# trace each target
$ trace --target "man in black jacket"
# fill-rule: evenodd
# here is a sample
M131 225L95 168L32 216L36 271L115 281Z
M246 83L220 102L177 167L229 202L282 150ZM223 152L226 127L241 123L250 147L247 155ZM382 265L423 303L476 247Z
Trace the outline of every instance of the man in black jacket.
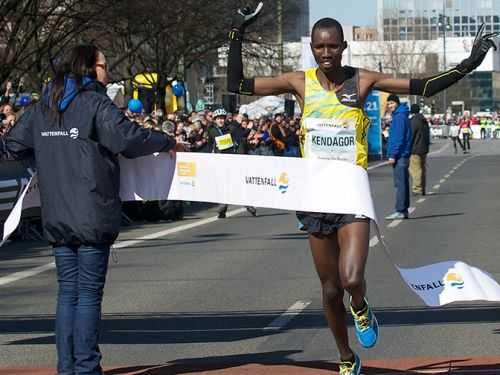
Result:
M106 95L107 67L105 56L95 47L90 45L80 45L73 48L60 64L41 101L25 113L2 141L0 145L0 157L19 159L34 157L38 174L44 235L53 246L59 286L56 317L56 343L58 355L58 375L71 375L76 374L99 375L103 373L100 364L101 356L98 346L98 335L102 300L110 247L118 236L121 220L120 181L119 154L133 158L157 152L175 151L182 150L171 137L164 133L145 129L128 120Z
M420 108L418 104L413 104L411 107L412 149L410 160L410 173L412 181L412 191L414 195L425 195L426 189L426 159L429 151L430 137L430 131L428 123L424 116L420 112Z

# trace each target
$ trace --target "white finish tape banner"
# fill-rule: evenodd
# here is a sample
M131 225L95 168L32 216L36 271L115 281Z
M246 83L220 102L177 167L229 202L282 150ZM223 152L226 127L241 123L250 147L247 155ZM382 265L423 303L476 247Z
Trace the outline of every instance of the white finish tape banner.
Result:
M203 155L186 153L179 156L176 165L176 171L168 199L204 201L290 210L353 214L360 214L375 220L375 215L367 172L363 168L339 161L311 160L295 158L231 155L215 154Z
M166 199L208 202L272 208L287 210L357 214L361 214L375 220L375 216L367 172L363 168L339 161L244 155L222 154L178 153L176 161L171 160L166 154L152 157L121 160L121 189L120 193L122 200L134 200L138 199L151 200Z
M121 159L121 197L123 201L138 200L180 200L222 203L289 210L352 214L359 214L371 218L376 224L376 219L367 172L361 168L342 161L224 154L179 153L174 161L166 153L135 159ZM441 306L452 302L477 300L500 301L500 285L485 272L458 261L449 261L416 268L402 268L395 265L407 285L429 306ZM22 209L39 204L36 175L25 188L5 224L2 244L15 229L20 221Z

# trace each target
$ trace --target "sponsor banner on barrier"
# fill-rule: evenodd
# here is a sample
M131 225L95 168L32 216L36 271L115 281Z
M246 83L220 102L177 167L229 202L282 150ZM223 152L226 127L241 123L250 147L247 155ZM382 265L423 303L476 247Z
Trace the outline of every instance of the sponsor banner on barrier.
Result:
M149 200L167 200L176 164L174 159L168 153L157 153L157 154L131 159L120 157L120 197L122 201Z
M35 173L28 183L28 180L25 180L27 185L28 185L22 206L23 210L26 209L36 207L40 207L40 201L39 186L38 177Z
M29 202L26 198L28 193L33 185L33 181L38 179L34 176L29 180L22 179L23 189L16 202L14 206L6 220L3 224L3 228L2 239L0 243L0 247L5 243L11 234L15 231L19 224L21 217L23 209L28 208L24 206ZM36 191L35 196L39 195ZM33 189L30 190L33 191Z

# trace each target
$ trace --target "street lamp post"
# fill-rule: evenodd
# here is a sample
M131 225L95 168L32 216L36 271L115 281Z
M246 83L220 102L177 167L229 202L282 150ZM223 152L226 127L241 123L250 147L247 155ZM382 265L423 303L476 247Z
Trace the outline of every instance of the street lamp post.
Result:
M278 23L277 21L278 27L278 41L279 69L279 73L281 74L283 73L284 59L283 33L283 4L282 0L277 0L277 9Z
M440 16L439 24L438 25L443 32L443 67L444 67L443 71L446 71L447 67L446 56L446 31L451 28L451 26L448 22L448 20L446 16L446 0L443 0L443 12ZM443 92L443 110L444 118L446 121L447 101L447 92L445 89Z

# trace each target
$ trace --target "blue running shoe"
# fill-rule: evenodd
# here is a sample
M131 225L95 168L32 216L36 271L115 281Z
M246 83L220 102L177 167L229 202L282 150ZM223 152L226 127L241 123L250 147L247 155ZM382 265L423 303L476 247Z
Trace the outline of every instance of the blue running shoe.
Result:
M302 222L298 221L297 229L299 230L303 230L304 226L304 224Z
M362 311L356 312L353 309L351 303L350 306L351 312L353 316L354 320L357 339L364 348L369 348L373 347L376 343L378 338L379 332L378 323L376 318L368 304L365 298L365 307Z
M342 361L339 366L339 375L360 375L361 371L361 363L360 359L358 355L354 354L354 360L353 362L347 361Z

